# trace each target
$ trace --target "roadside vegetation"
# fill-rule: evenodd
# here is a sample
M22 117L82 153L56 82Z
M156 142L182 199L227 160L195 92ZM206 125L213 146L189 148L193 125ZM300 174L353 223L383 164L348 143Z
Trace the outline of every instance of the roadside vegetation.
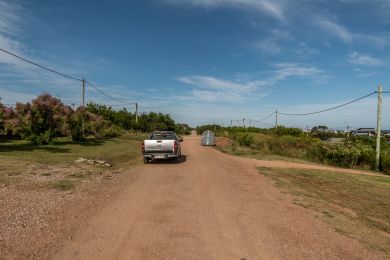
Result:
M375 165L375 139L367 137L356 137L352 136L348 137L342 133L334 133L316 128L309 132L305 133L300 129L281 127L268 129L252 128L224 128L214 125L208 125L197 128L197 132L200 133L207 129L213 130L220 139L218 148L225 152L238 155L250 155L258 158L262 156L266 158L274 157L279 158L283 157L290 158L335 166L368 170L374 169ZM382 138L381 147L381 151L380 170L386 174L390 174L390 145Z
M43 145L51 143L58 137L71 137L73 141L82 141L89 137L93 137L97 139L117 137L127 132L150 132L156 130L165 130L176 131L180 134L184 134L189 133L190 129L182 124L178 124L167 114L151 112L141 114L137 123L135 113L130 112L125 109L119 110L115 110L108 106L90 103L85 108L79 107L75 110L69 106L62 103L60 99L54 97L46 93L34 98L31 103L18 103L13 107L6 107L0 103L0 140L20 139L30 141L34 144Z
M290 169L282 169L260 168L260 173L273 179L279 187L293 195L296 196L294 203L303 207L315 210L315 216L329 224L338 232L342 234L360 241L369 248L382 251L390 256L390 178L383 176L355 175L344 173L314 170Z
M141 140L145 139L149 132L157 130L168 130L175 131L179 134L190 134L190 128L184 124L178 124L167 114L151 112L140 114L137 122L135 113L130 112L125 109L115 110L111 107L88 102L85 108L80 107L75 109L65 104L59 99L45 93L28 103L18 103L13 107L6 107L0 103L0 175L0 185L16 185L52 187L62 190L70 190L76 187L78 183L88 180L103 178L110 178L113 172L128 168L141 161L140 148ZM106 168L102 166L75 162L80 158L103 161L112 167Z

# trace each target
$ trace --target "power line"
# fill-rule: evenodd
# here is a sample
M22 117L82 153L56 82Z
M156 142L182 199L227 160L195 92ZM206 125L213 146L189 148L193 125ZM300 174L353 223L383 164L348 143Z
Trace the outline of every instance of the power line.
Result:
M332 110L348 105L361 100L377 93L376 91L359 98L358 98L343 104L333 107L318 111L306 113L286 113L278 112L278 114L289 116L302 116L316 114Z
M105 92L101 90L89 82L87 81L85 81L88 85L100 93L109 98L120 103L127 105L133 105L138 103L135 102L126 102L118 99L111 96Z
M254 124L263 124L272 126L274 125L266 122L254 122Z
M17 58L23 61L38 67L51 72L67 78L69 78L77 81L81 81L83 80L66 74L62 73L50 68L44 66L36 63L25 58L19 56L15 54L1 48L0 47L0 51L1 51L12 56Z
M260 120L259 121L261 122L269 118L275 114L277 112L272 112L271 114L267 116Z
M248 122L258 124L268 124L271 125L268 123L262 121L264 120L256 120L245 118L244 118L246 122Z

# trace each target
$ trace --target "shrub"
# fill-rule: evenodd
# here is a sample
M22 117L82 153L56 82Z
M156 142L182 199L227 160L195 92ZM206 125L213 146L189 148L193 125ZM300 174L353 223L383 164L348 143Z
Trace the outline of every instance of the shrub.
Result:
M253 143L254 139L253 135L246 133L237 133L233 135L233 140L237 142L241 146L245 146L250 147Z
M390 150L386 150L388 151L383 152L381 156L381 167L384 173L386 174L390 174Z
M103 138L111 138L121 136L123 131L120 127L113 125L112 126L105 128L102 130L102 134L101 134Z
M83 112L82 108L78 108L75 112L72 113L70 120L70 128L71 136L73 141L82 141L85 139L84 137L82 124L83 120Z
M58 99L53 97L46 93L44 93L33 100L31 104L30 103L22 104L17 102L15 109L9 109L6 113L6 118L4 122L5 130L7 133L11 133L15 135L19 135L22 139L30 140L36 144L48 144L54 137L61 136L65 136L69 134L69 117L71 113L71 108L65 105Z
M325 155L325 159L327 163L338 166L351 167L355 165L357 165L361 152L358 148L354 146L350 143L345 144L342 143L340 144L325 145L324 147Z

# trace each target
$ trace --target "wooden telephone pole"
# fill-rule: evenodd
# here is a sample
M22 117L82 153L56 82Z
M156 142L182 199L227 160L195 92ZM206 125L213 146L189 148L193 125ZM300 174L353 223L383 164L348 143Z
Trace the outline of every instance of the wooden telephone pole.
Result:
M138 109L138 103L135 103L136 109L136 123L138 123L138 112L139 114Z
M85 129L84 123L85 107L85 79L82 79L82 136L84 139Z
M278 126L278 111L276 108L275 115L275 130Z
M378 99L377 118L377 127L376 146L376 159L375 168L378 172L379 171L380 161L380 145L381 137L382 119L382 87L380 84L378 87Z

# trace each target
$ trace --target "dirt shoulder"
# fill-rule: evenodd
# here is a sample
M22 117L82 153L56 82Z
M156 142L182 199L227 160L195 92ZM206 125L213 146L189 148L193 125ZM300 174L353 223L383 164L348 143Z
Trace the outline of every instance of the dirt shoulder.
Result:
M60 248L68 240L73 239L73 235L78 230L84 227L90 217L103 207L123 186L133 181L137 174L128 175L128 170L141 162L138 140L119 139L92 141L81 143L75 143L65 140L57 144L46 146L35 146L23 141L0 143L0 259L48 259L50 254ZM112 167L105 167L99 164L91 164L87 162L77 163L76 160L81 157L97 160L107 160Z
M133 173L130 177L127 173L117 173L112 179L102 179L82 185L79 185L78 188L66 191L50 188L28 188L14 185L8 186L4 186L0 188L0 217L0 259L49 259L49 255L58 250L67 241L73 239L73 235L86 226L90 217L96 213L110 201L112 197L126 185L131 182L137 177Z

